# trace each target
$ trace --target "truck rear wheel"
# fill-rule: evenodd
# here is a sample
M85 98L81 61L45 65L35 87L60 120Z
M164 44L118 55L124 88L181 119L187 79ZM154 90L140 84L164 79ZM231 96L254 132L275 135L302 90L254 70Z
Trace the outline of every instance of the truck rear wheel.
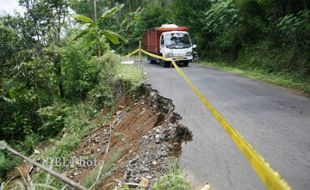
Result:
M150 64L155 64L156 62L152 57L148 56L147 59L148 60Z

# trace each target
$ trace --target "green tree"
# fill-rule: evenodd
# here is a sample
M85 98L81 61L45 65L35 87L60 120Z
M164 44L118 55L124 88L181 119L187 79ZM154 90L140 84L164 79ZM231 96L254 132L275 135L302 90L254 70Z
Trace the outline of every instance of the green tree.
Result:
M57 78L60 78L57 71L59 65L55 59L55 54L49 54L44 50L52 44L61 44L61 32L67 11L66 1L59 0L55 1L45 0L38 1L22 0L19 3L27 9L24 15L7 16L3 18L3 26L1 26L0 42L1 46L1 65L5 69L0 73L1 81L1 86L0 90L1 96L0 101L1 113L0 115L1 119L0 124L1 132L0 137L11 142L22 142L28 139L27 137L38 132L41 125L45 123L44 119L37 113L37 110L54 102L57 83Z
M206 17L205 16L205 12L210 8L211 4L214 1L204 0L206 1L196 0L191 1L183 0L175 0L173 2L172 0L172 8L170 9L174 11L171 13L173 17L174 22L178 25L183 25L189 27L192 40L195 43L197 43L198 49L201 55L204 55L207 48L208 42L209 44L210 37L206 31L202 29L204 25L202 18Z
M89 43L91 44L95 44L96 46L96 53L98 57L102 55L102 45L101 41L102 37L104 37L114 44L118 44L123 40L124 42L124 39L118 34L110 30L100 28L98 22L101 22L113 16L114 14L122 9L123 5L118 5L107 11L103 13L103 14L98 20L94 20L88 17L81 15L79 15L75 17L76 21L82 24L80 34L75 38L79 38L82 37L86 35L88 36L90 40Z

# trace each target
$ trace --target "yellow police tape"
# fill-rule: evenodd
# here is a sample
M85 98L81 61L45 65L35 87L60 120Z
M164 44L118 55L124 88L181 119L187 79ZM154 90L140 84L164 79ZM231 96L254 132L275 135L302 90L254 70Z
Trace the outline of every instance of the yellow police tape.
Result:
M127 57L131 56L140 51L140 49L137 49L131 53L125 56L127 56Z
M126 56L130 56L138 52L141 52L149 56L166 61L171 61L175 69L180 76L187 82L194 92L205 106L226 132L231 138L239 149L250 163L255 172L265 185L267 189L272 190L288 190L292 189L288 183L275 171L271 167L256 151L228 122L224 118L213 106L185 74L177 65L175 61L171 59L156 55L148 52L142 49L138 49Z

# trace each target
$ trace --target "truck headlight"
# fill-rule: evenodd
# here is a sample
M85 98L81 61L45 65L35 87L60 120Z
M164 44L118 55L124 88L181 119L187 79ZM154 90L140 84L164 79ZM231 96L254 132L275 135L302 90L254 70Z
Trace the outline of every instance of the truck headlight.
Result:
M166 58L170 58L174 56L173 53L167 53L166 56Z
M186 54L184 55L188 56L192 56L192 52L186 52Z

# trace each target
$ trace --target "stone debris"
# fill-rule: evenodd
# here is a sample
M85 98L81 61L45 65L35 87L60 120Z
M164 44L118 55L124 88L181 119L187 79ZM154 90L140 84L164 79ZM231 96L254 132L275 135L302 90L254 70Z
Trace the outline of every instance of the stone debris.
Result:
M175 157L176 150L180 150L182 141L189 141L192 139L192 135L190 131L185 127L178 122L181 118L177 113L171 113L162 125L156 126L140 139L140 145L138 151L132 159L128 161L123 163L122 170L125 174L126 178L125 181L131 183L145 183L141 180L147 179L150 184L154 183L158 177L162 175L169 170L169 166L171 162L171 158ZM159 97L159 95L153 91L151 91L149 96L152 100L153 104L152 108L157 109L162 115L163 111L166 114L173 111L174 107L170 100Z
M141 177L141 179L139 183L139 186L143 188L147 188L149 185L149 180L147 178Z

